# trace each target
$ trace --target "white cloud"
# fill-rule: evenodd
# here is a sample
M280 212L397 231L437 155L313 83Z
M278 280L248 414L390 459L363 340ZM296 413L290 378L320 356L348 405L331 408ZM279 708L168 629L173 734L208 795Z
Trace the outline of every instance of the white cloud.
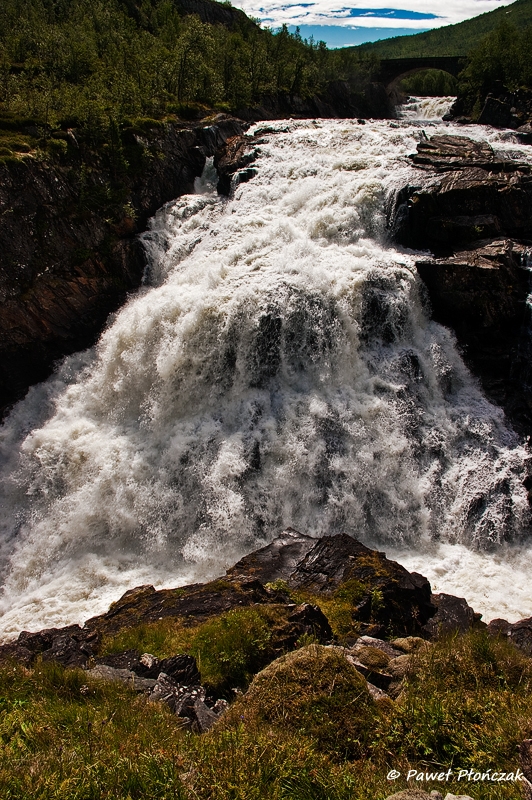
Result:
M514 0L446 0L444 7L435 5L431 0L403 0L396 4L382 0L362 0L346 7L340 0L316 0L312 3L279 4L279 0L233 0L233 4L242 9L250 16L263 20L265 25L276 29L284 23L288 25L330 25L350 27L409 29L413 31L453 24L509 4ZM377 12L390 9L436 15L436 18L410 19L391 17L384 12L380 17ZM375 10L375 16L365 14L369 10ZM356 16L356 9L361 9L362 15Z

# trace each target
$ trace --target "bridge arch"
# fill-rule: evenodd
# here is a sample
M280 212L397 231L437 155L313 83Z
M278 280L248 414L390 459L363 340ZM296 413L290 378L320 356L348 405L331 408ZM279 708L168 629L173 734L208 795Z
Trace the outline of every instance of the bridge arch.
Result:
M418 58L384 59L380 62L380 68L378 72L378 80L385 85L389 95L395 92L400 81L410 75L429 69L440 70L456 77L464 68L466 61L463 57L420 57Z

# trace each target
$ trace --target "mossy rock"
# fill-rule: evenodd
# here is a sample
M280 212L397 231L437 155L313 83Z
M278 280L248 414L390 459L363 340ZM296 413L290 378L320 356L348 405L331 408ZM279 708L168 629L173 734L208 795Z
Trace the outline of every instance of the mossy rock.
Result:
M386 669L391 659L387 654L378 648L363 645L356 648L356 657L367 667L378 670Z
M420 637L412 636L407 637L403 637L395 639L391 642L392 646L406 654L410 654L424 648L430 647L430 643L426 640Z
M243 719L245 724L266 724L300 733L315 740L319 748L336 757L360 758L364 753L381 712L369 692L365 680L342 654L333 649L313 644L276 659L255 677L245 695L235 703L227 720L236 724Z

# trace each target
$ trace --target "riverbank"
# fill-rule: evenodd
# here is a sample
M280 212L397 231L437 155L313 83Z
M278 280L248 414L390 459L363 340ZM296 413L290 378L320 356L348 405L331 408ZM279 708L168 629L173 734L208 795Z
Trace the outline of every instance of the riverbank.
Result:
M161 798L234 798L382 800L400 789L436 791L487 800L514 798L527 788L521 770L530 775L527 743L520 745L531 715L532 629L529 619L507 631L500 620L486 628L463 599L431 594L428 582L345 535L313 539L289 529L267 546L247 556L212 583L156 592L147 586L130 591L105 614L78 627L21 634L17 643L0 648L3 754L0 787L6 798L15 791L21 800L42 792L60 797L142 798L147 792ZM489 777L481 781L473 777L480 771Z

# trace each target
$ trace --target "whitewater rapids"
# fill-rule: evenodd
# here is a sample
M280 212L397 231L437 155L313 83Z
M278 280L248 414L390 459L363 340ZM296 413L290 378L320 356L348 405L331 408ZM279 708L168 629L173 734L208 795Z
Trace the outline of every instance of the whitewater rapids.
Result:
M452 333L430 320L412 252L395 249L386 232L385 207L395 189L420 178L406 157L426 130L483 138L511 158L519 149L510 133L408 119L360 124L348 119L273 122L261 140L254 179L238 187L229 201L216 195L211 167L197 183L197 192L163 207L144 236L148 262L145 286L113 317L96 348L66 359L57 372L16 406L1 429L0 636L8 639L21 630L81 621L104 610L126 590L137 585L174 586L219 575L241 555L264 544L289 525L311 535L347 532L430 577L434 589L462 595L485 616L515 619L532 614L532 595L528 578L530 514L523 482L528 451L506 424L502 411L489 403L462 362Z

